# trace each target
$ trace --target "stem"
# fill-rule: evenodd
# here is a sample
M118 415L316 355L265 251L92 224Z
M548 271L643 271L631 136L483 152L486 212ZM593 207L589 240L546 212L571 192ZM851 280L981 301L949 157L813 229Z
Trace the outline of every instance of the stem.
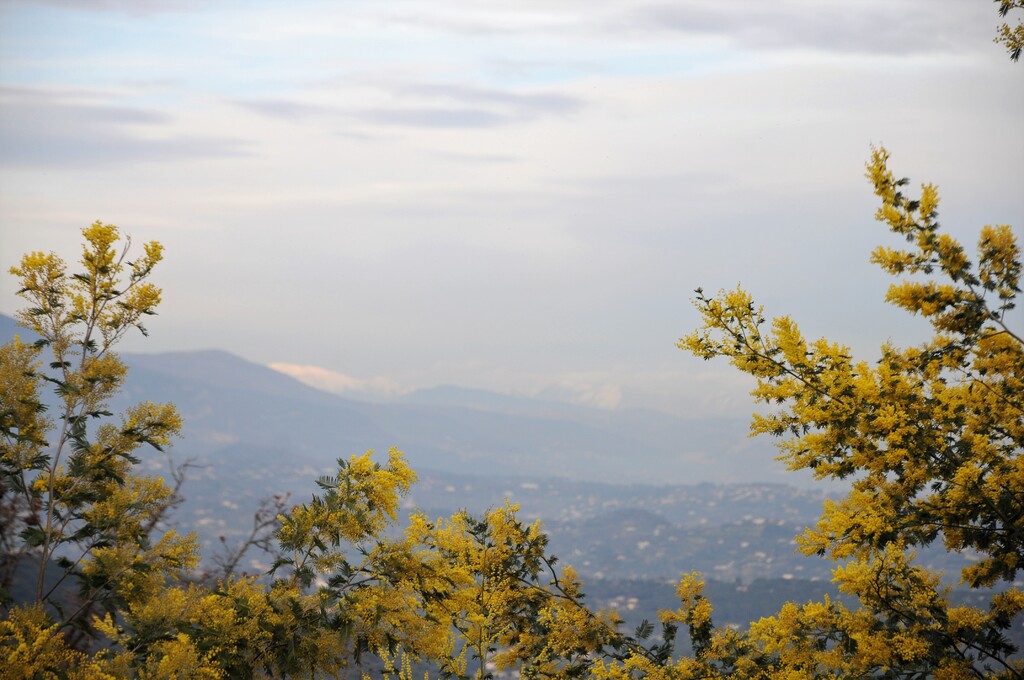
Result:
M46 567L53 554L54 489L55 477L68 439L70 422L72 417L79 419L84 416L87 402L81 395L75 395L76 399L70 403L66 402L61 423L60 435L53 459L47 471L47 503L46 524L40 558L36 590L36 601L40 604L44 601L45 575ZM65 389L70 388L72 376L81 375L84 370L90 342L97 323L107 304L112 298L101 298L98 288L100 272L90 277L90 300L91 308L87 319L83 320L86 325L84 334L80 344L81 349L77 369L73 372L66 366L63 342L57 343L59 331L72 322L57 315L62 305L56 305L49 317L52 337L47 338L56 349L54 357L60 365L64 380ZM112 271L119 271L128 251L129 238ZM109 343L105 342L104 347L95 354L96 359L102 357L109 348ZM76 400L81 401L77 415L74 413Z

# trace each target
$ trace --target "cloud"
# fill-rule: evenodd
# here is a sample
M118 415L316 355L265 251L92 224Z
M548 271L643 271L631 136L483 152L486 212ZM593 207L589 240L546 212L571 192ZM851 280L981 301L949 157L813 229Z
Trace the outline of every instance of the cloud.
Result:
M238 106L265 116L287 120L299 120L314 117L326 116L331 117L342 115L344 111L338 107L308 104L282 98L276 99L240 100L233 102Z
M396 0L382 8L367 6L355 12L376 27L448 36L453 40L484 38L498 42L524 39L593 42L648 44L662 36L680 35L723 39L749 50L812 50L839 54L888 55L926 54L945 51L979 51L989 47L998 16L993 3L973 2L950 3L940 7L932 0L860 0L856 2L825 2L821 0L731 0L655 0L647 2L612 0L547 2L489 3L455 3L426 0L407 2Z
M336 394L350 394L355 393L371 396L393 396L401 393L399 386L391 379L384 377L376 377L368 379L355 378L335 371L312 365L303 365L280 362L276 362L267 365L272 369L289 376L311 387Z
M362 121L378 125L426 128L486 128L506 124L512 121L509 116L481 109L415 108L398 108L392 109L382 108L363 111L360 115Z
M4 87L0 89L0 146L3 150L2 163L9 166L66 166L158 162L220 157L248 156L247 145L239 139L174 133L174 119L169 115L135 107L110 105L108 94L77 91L53 91L26 88Z
M431 157L442 160L453 161L459 163L505 164L520 162L522 159L518 156L507 154L468 153L439 151L428 152Z
M204 7L204 3L193 0L19 0L2 0L0 7L5 6L41 4L78 11L84 11L122 13L132 16L149 16L157 14L188 12L198 10Z
M577 97L553 92L522 92L459 84L421 83L400 88L398 92L421 98L448 100L462 103L488 105L496 106L519 116L572 113L583 108L583 101Z
M995 12L981 3L960 3L971 7L944 7L940 10L933 4L916 0L846 3L803 2L792 0L768 3L757 0L724 3L717 0L692 0L684 3L653 3L627 10L617 21L635 30L725 37L745 48L777 50L784 49L810 49L839 53L903 55L978 48L986 45L993 21L984 21Z
M568 31L577 31L581 25L587 25L587 18L600 9L600 2L581 5L575 10L564 7L554 8L551 3L538 4L532 7L522 2L513 4L495 3L489 7L484 4L456 3L452 4L441 2L432 3L420 1L408 4L408 9L388 12L383 18L386 23L404 27L463 36L493 36L498 37L545 33L563 34Z
M584 108L584 101L577 97L552 91L521 91L448 83L394 83L383 88L399 103L364 111L361 116L365 121L380 125L391 125L432 128L445 127L486 128L530 121L549 116L562 116L577 112Z
M725 39L747 49L764 50L809 49L832 53L902 55L954 50L981 50L990 42L996 22L996 9L989 3L955 3L940 7L928 0L862 0L853 3L825 2L818 0L731 0L688 0L640 2L629 0L603 0L587 3L517 3L515 10L502 5L490 6L478 5L469 13L438 3L420 3L415 12L391 13L387 22L455 36L570 36L576 39L603 39L615 42L649 42L653 34L699 36Z
M297 122L316 118L353 119L379 126L421 128L489 128L534 120L544 117L570 115L584 108L585 102L579 97L552 91L520 91L457 83L411 82L400 80L354 78L338 81L325 91L313 92L316 103L288 97L236 100L235 104L247 110L269 117ZM372 106L353 106L350 102L355 91L363 92L361 99L379 102Z
M997 7L985 2L963 2L938 5L932 0L860 0L856 2L824 2L820 0L731 0L656 0L644 3L633 0L600 0L589 2L454 3L435 0L394 1L390 3L357 3L337 9L299 4L300 13L277 11L273 36L316 36L359 28L363 33L397 31L414 33L413 44L420 34L448 36L455 40L484 38L496 41L543 39L647 43L653 34L720 37L749 50L811 50L845 54L927 54L942 51L976 51L988 48L997 23ZM0 0L0 6L42 4L67 10L124 14L136 17L232 10L231 3L202 3L195 0L39 0L35 1ZM273 9L259 6L251 15L264 16Z
M411 107L381 108L363 113L363 119L377 124L416 127L491 127L532 120L545 116L571 114L583 108L583 101L577 97L551 92L520 92L456 84L422 83L395 87L393 93L404 99L414 99L418 104ZM448 102L449 106L419 106L424 100L428 102Z
M538 398L565 402L607 410L615 410L622 402L622 391L619 385L607 381L598 375L581 374L562 377L557 383L550 385L537 394Z

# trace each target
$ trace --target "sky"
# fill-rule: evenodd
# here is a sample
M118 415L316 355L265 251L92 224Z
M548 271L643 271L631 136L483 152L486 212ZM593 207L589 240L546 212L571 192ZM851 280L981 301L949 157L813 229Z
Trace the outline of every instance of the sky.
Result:
M863 172L873 144L885 144L895 173L939 185L943 228L971 244L984 224L1024 225L1024 68L991 41L999 20L994 3L979 0L745 0L345 1L0 0L0 265L6 270L28 251L53 250L72 262L79 252L80 230L95 220L116 224L137 243L158 239L167 249L153 280L165 290L148 338L131 337L122 348L147 352L221 348L344 393L387 396L442 383L573 401L603 408L654 408L691 417L750 413L749 383L725 363L702 363L674 346L700 323L690 301L697 286L712 291L743 284L770 315L791 314L810 337L829 336L869 361L887 339L907 345L923 341L927 327L882 302L889 279L868 261L874 245L896 243L873 218L876 203ZM20 309L13 276L0 285L0 313Z

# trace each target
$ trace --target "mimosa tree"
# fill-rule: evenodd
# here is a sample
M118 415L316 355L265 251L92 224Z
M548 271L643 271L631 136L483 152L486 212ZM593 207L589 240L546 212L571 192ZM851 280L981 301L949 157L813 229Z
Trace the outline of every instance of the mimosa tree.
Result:
M779 437L782 456L791 469L810 469L818 479L848 479L851 490L843 500L827 503L821 521L798 538L803 553L822 555L836 562L835 579L841 592L856 598L860 607L852 610L836 602L787 605L777 616L753 624L748 640L774 672L808 673L816 677L1023 677L1024 667L1004 635L1024 606L1024 593L1016 582L1024 564L1024 346L1020 315L1013 312L1020 291L1021 253L1011 226L986 226L981 230L975 263L957 240L941 232L937 221L938 191L926 183L916 198L905 194L907 182L889 171L887 151L876 149L867 171L881 204L876 217L910 245L903 249L878 247L871 260L900 280L890 286L886 300L931 322L933 336L914 348L885 344L875 362L856 361L846 346L824 340L807 341L789 316L768 320L749 294L739 288L710 298L698 289L695 302L705 327L681 340L680 346L705 359L723 357L758 381L752 396L776 410L754 416L751 432ZM952 606L940 576L914 564L914 550L939 541L950 551L968 552L975 560L959 574L960 584L973 589L992 589L987 608Z

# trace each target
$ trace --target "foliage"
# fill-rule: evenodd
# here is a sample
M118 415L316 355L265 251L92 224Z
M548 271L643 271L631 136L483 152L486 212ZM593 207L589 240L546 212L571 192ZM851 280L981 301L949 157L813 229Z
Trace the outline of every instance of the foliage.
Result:
M1012 27L1005 22L998 27L995 42L1003 44L1013 61L1018 61L1024 46L1024 24L1019 17L1016 25ZM1005 17L1013 10L1024 9L1024 0L993 0L999 4L999 13L1001 17Z
M28 253L10 272L21 279L19 294L30 306L18 313L18 320L40 338L31 346L17 339L0 349L0 467L4 522L3 585L9 585L15 570L34 562L34 600L63 627L88 634L94 613L119 607L135 594L177 577L195 564L195 540L166 530L155 542L150 538L167 509L175 503L175 492L163 479L135 474L136 452L144 443L159 449L167 445L180 429L180 419L172 406L144 403L131 408L112 423L106 404L122 383L126 369L111 348L131 327L146 332L140 320L159 303L160 290L146 280L163 255L158 243L145 244L143 256L128 262L128 245L118 251L118 228L97 222L83 231L82 271L69 276L64 261L54 254ZM49 419L40 397L43 384L54 388L56 413ZM80 594L71 601L57 595L73 580ZM44 348L52 355L47 370L41 363ZM89 422L103 422L90 430Z
M851 479L851 492L841 501L827 503L821 521L798 539L803 553L824 555L841 564L833 573L842 593L858 597L861 608L852 611L832 601L787 606L775 617L754 624L748 637L760 652L771 654L777 672L808 672L829 678L857 675L961 677L996 676L1020 677L1024 672L1004 634L1024 605L1024 593L1014 582L1024 563L1024 343L1007 322L1020 290L1021 256L1010 226L984 227L979 241L976 267L956 240L938 230L936 187L923 184L919 198L910 199L888 168L888 153L878 148L867 170L881 204L876 217L910 244L910 249L877 248L871 259L890 274L906 277L891 286L886 300L930 321L935 335L923 345L905 349L886 344L875 364L854 361L846 347L823 340L808 343L790 317L778 317L769 323L747 293L739 289L708 298L698 289L696 301L705 328L682 339L679 345L704 358L723 357L758 381L753 396L778 411L754 417L751 432L784 437L780 447L791 469L809 469L819 478ZM972 588L998 587L987 609L951 606L939 577L913 564L913 549L941 540L949 551L967 551L978 559L961 573L961 582Z
M592 612L585 607L578 579L570 567L558 573L555 558L546 555L547 538L536 524L526 525L517 519L517 506L505 504L477 520L463 512L433 523L421 514L414 515L402 542L402 550L418 559L421 573L442 575L444 580L418 586L423 618L440 622L448 637L441 652L433 655L441 677L490 677L490 669L518 669L523 677L579 677L589 665L589 654L617 641L616 620L612 615Z

